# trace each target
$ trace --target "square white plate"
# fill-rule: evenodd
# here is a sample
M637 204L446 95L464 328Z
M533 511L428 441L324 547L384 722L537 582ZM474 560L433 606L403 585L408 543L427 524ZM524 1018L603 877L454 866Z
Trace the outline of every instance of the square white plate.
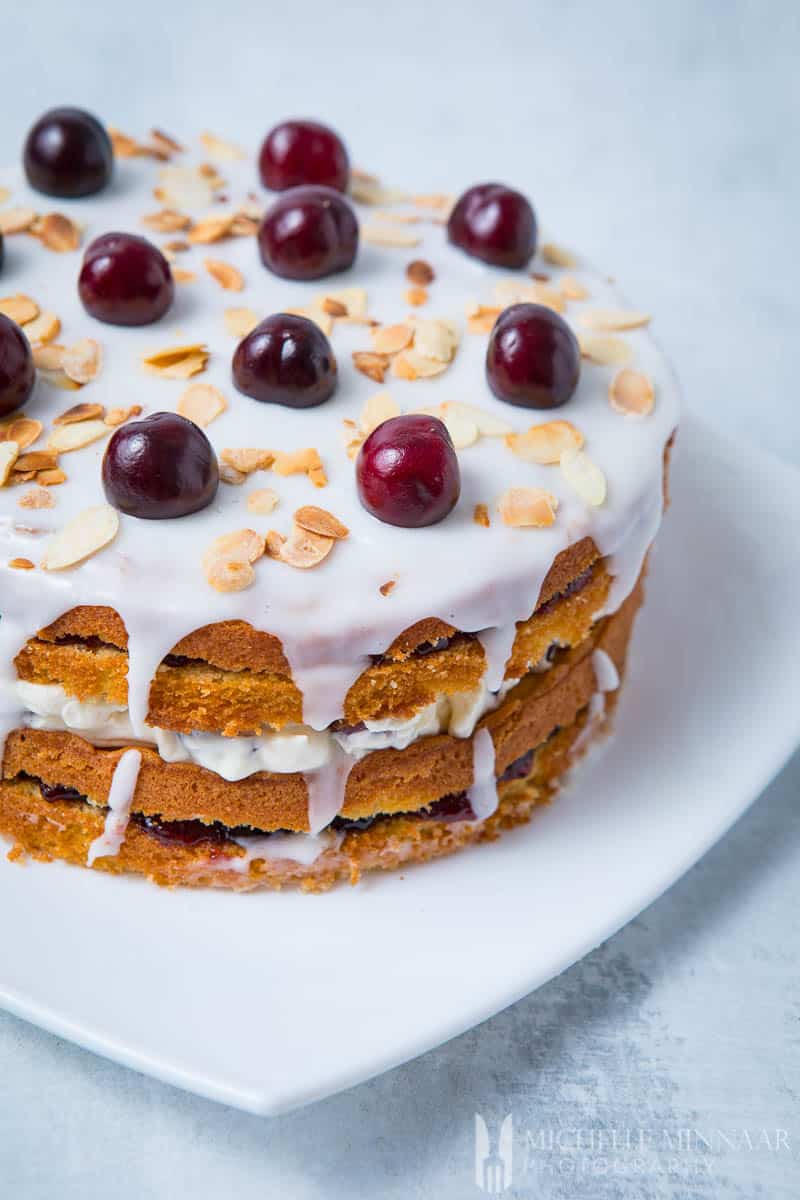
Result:
M134 879L115 879L58 864L22 867L0 860L0 905L6 916L0 978L0 1005L108 1057L193 1091L257 1113L274 1114L338 1091L413 1057L483 1020L556 975L631 919L690 867L750 804L790 754L800 734L796 686L800 665L797 613L800 596L800 474L687 418L680 434L672 482L674 502L660 538L613 741L592 756L562 795L526 828L454 858L322 895L166 892Z

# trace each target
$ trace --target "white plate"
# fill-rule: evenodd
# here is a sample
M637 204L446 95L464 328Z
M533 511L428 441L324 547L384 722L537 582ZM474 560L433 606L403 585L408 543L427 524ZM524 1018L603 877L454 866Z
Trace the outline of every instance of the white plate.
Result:
M674 461L673 506L661 536L613 742L595 754L560 798L524 829L454 858L320 896L166 892L134 879L116 879L60 865L0 865L0 906L6 915L0 977L0 1003L13 1012L102 1054L198 1093L258 1113L273 1114L325 1096L408 1060L490 1016L562 971L637 914L692 865L749 805L787 758L800 735L796 688L800 665L797 613L800 596L800 473L686 420Z

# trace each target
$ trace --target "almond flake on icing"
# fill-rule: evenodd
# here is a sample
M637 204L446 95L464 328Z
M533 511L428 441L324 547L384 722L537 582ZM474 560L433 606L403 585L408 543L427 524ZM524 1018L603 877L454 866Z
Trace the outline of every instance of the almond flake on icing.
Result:
M213 202L215 189L212 181L205 177L198 168L183 166L168 165L159 170L159 185L156 191L157 199L166 206L180 210L201 210L210 208Z
M562 314L566 307L564 297L541 281L535 280L521 280L510 278L497 283L495 289L495 300L503 308L519 303L533 303L542 305Z
M385 421L400 415L401 410L388 391L383 391L374 394L366 401L359 418L359 428L364 439L376 428Z
M248 475L256 471L269 469L275 461L275 452L268 449L246 448L224 448L221 454L221 461L244 475Z
M446 371L449 363L424 356L412 348L412 349L400 352L392 361L391 370L393 377L410 381L438 376Z
M138 405L134 405L127 408L113 408L109 410L104 418L104 423L110 427L117 427L132 417L139 416L142 412L142 406Z
M294 515L294 520L296 525L308 532L336 540L346 539L349 535L349 529L331 513L317 506L307 505L298 509Z
M207 131L200 134L200 141L204 149L211 157L224 161L234 161L243 159L247 156L242 149L234 144Z
M105 409L102 405L94 403L80 403L71 407L54 419L53 424L57 426L71 424L93 419L103 419L105 415Z
M407 303L413 307L419 307L428 302L429 295L425 288L417 286L405 290L404 297Z
M51 371L62 371L63 361L67 348L59 344L50 344L48 345L38 345L33 347L32 351L34 364L38 368Z
M57 453L53 451L43 451L28 451L20 455L14 465L14 472L27 472L54 469L57 465Z
M244 278L241 272L235 267L221 260L206 258L204 262L204 266L209 275L225 290L232 291L241 291L244 287Z
M197 278L196 272L182 268L176 267L172 269L172 278L175 283L191 283L196 282Z
M28 491L22 494L18 501L18 505L23 508L36 510L41 509L53 508L55 505L55 500L46 488L40 486L32 488Z
M145 215L142 219L142 223L148 228L156 232L169 233L183 232L189 229L193 223L190 216L175 209L164 208L154 213ZM164 247L174 252L175 246Z
M316 487L324 487L327 483L327 477L320 456L315 448L306 448L292 452L276 451L274 457L273 468L278 475L287 476L305 473Z
M406 196L399 190L385 187L377 177L357 168L352 168L351 172L349 192L352 197L357 203L368 205L388 205L405 202Z
M82 385L71 379L62 369L52 370L47 369L40 366L38 372L38 378L50 385L66 391L76 391L80 390Z
M252 309L244 307L226 309L223 315L224 324L228 333L237 338L244 338L254 329L259 322L260 318Z
M81 241L81 229L73 220L61 213L55 212L46 215L39 220L31 227L31 231L48 249L59 253L70 252L79 248Z
M167 348L143 356L142 361L143 365L148 372L167 378L183 379L189 377L204 370L209 358L209 352L204 343L194 343L185 345Z
M476 334L490 334L502 310L501 306L487 306L474 303L467 304L466 310L468 332Z
M506 525L514 527L533 527L542 528L551 526L555 520L558 503L557 498L547 490L536 487L511 487L498 500L497 507L503 521Z
M488 507L486 504L479 503L474 506L473 519L474 523L485 528L489 528L491 524Z
M427 209L432 209L443 214L449 212L455 204L456 198L454 195L445 193L426 193L413 195L410 199L415 206Z
M349 314L346 305L339 301L330 297L324 297L321 302L321 307L324 312L333 317L345 317Z
M565 276L560 280L559 289L562 295L568 299L579 301L587 298L589 294L586 288L574 276Z
M254 563L264 555L264 538L253 530L245 528L218 537L212 542L203 555L203 565L205 569L214 562L221 559Z
M574 254L564 247L551 242L552 243L545 243L542 247L542 256L545 262L551 265L566 268L575 268L577 265L577 260Z
M653 411L655 395L653 382L643 373L630 369L625 369L616 373L609 386L609 401L612 408L623 415L645 416Z
M32 320L26 323L25 334L32 346L41 345L51 342L58 336L61 330L61 323L59 318L51 312L45 311L40 311L39 315Z
M558 420L532 426L523 434L512 433L506 439L506 443L515 455L527 462L539 464L559 464L563 450L571 448L580 449L584 443L584 436L571 422Z
M0 426L0 441L16 442L21 451L37 441L43 430L42 422L29 418L22 418L13 418L7 423Z
M37 219L37 214L34 209L24 208L13 208L0 211L0 234L10 235L28 231Z
M213 244L223 240L232 234L232 228L234 220L231 214L223 216L206 218L199 221L188 231L187 238L190 244L205 245Z
M386 372L392 362L389 355L370 352L354 351L352 355L353 364L358 371L379 384L384 382Z
M384 325L372 329L371 334L373 349L377 354L396 354L408 346L414 337L414 330L410 325L402 324Z
M0 312L20 326L32 321L39 315L40 310L38 304L30 297L20 294L0 298Z
M20 447L16 442L10 441L0 442L0 487L5 486L8 480L19 454Z
M265 488L261 489L257 489L248 495L246 503L248 511L255 515L268 515L274 511L279 502L279 498L276 492L270 488Z
M391 594L397 585L397 579L390 579L379 587L379 593L385 597Z
M267 540L267 551L273 558L297 569L311 569L320 564L329 554L335 544L335 539L311 532L295 524L288 538L284 539L272 531Z
M83 511L71 521L58 533L52 537L45 551L41 568L51 571L62 570L79 564L105 547L116 537L119 527L118 513L110 505L100 505Z
M287 306L282 310L291 315L300 316L312 321L317 325L326 336L330 336L333 329L333 317L320 306L316 305L309 306Z
M49 436L47 443L47 448L58 453L68 453L84 447L110 434L110 427L100 420L87 420L76 423L55 427Z
M447 364L453 359L459 344L459 332L453 322L443 319L434 319L412 316L409 321L414 331L414 340L413 347L416 354L424 358Z
M12 559L8 564L10 568L24 570L30 570L35 569L35 564L29 559L20 557Z
M222 462L219 467L219 473L220 481L228 485L233 486L241 485L247 480L247 475L229 464Z
M561 472L568 483L586 504L593 507L601 506L606 499L607 487L605 475L583 450L572 448L563 450L560 460Z
M380 226L372 224L362 227L361 238L363 242L371 245L390 248L411 248L420 244L421 238L416 234L395 226Z
M210 563L205 572L207 582L217 591L223 593L239 592L252 586L255 580L255 573L251 564L246 561L224 559L217 559Z
M585 310L579 314L579 321L586 328L604 331L625 331L637 329L648 325L651 319L649 315L640 311L628 310L596 309L594 310Z
M631 346L621 338L610 336L585 334L581 333L577 336L582 357L598 365L624 365L631 361L633 354Z
M367 291L359 287L350 287L322 293L315 299L315 305L320 309L326 300L344 307L346 311L343 315L353 318L366 318L368 306Z
M67 479L66 473L60 468L46 470L41 470L36 473L36 481L43 486L48 487L63 484Z
M204 429L227 409L227 402L221 391L212 385L200 383L195 383L189 385L180 397L176 406L177 413Z
M85 384L95 379L100 370L102 361L102 351L100 345L94 339L84 338L67 348L62 358L61 367L66 375L77 383Z

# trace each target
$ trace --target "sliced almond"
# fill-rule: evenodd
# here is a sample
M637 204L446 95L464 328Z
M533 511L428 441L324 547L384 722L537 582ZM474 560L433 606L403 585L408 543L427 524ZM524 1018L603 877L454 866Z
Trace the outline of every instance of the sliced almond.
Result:
M421 239L417 234L395 226L364 225L361 231L361 240L365 243L376 246L394 248L411 248L420 244Z
M62 345L54 344L33 346L33 358L35 367L51 371L58 371L62 370L64 356L68 349Z
M83 511L50 539L41 565L43 569L52 571L65 569L82 562L106 546L116 537L119 527L118 513L110 505L100 505Z
M205 369L209 356L208 348L203 343L196 343L159 350L143 357L143 366L151 373L167 378L184 379L198 373Z
M397 190L384 187L377 177L354 167L351 171L350 186L350 194L356 202L368 205L386 205L401 203L405 200L405 195Z
M277 493L272 488L264 488L255 490L248 495L246 504L248 511L255 515L267 515L274 511L278 504L279 500Z
M14 465L14 472L23 472L55 469L57 465L58 455L53 451L28 451L19 455Z
M461 415L475 422L479 433L483 436L494 437L504 437L512 433L512 428L508 422L477 406L458 402L447 402L442 406L446 412L456 411Z
M43 486L47 487L52 486L57 486L66 482L67 476L65 472L59 468L49 470L45 470L37 472L36 477L37 482Z
M212 157L224 161L234 161L244 159L246 156L244 151L232 143L216 136L208 131L200 134L200 140L206 152Z
M222 461L237 471L247 475L259 470L268 470L273 464L275 460L275 452L268 449L244 448L227 448L222 451L221 457Z
M647 326L652 318L647 313L631 310L594 309L581 312L578 319L583 326L590 329L606 331L625 331Z
M61 253L74 251L79 248L81 241L81 229L76 223L62 213L54 212L46 215L35 225L34 232L41 242L50 250Z
M400 409L388 391L384 391L375 394L367 400L362 410L359 420L359 428L364 437L368 436L372 431L385 421L400 415Z
M435 273L432 267L427 261L419 259L415 259L408 264L406 268L406 278L412 283L422 287L426 287L434 281Z
M241 485L247 480L247 475L226 463L221 463L219 469L219 474L221 482L233 486Z
M66 391L74 392L80 390L82 385L72 380L62 369L52 370L46 369L39 366L38 378L50 385Z
M488 508L486 504L479 503L475 505L473 516L473 521L481 527L489 528L491 524Z
M377 354L394 354L409 346L414 336L414 331L409 325L403 324L380 326L371 330L373 349Z
M578 338L580 350L583 357L592 362L599 365L623 365L631 361L633 352L629 344L620 338L611 336L584 334L580 334Z
M559 501L553 494L543 489L534 487L515 487L509 489L499 498L497 506L502 519L506 525L514 527L531 527L542 528L550 526L554 523Z
M187 234L187 240L192 244L199 244L204 245L211 244L221 241L230 236L233 220L231 215L211 217L198 221Z
M559 289L562 295L569 299L578 301L586 299L589 293L585 287L573 276L565 276L560 280Z
M456 449L464 449L474 444L480 436L478 425L471 412L471 406L445 402L436 406L429 406L413 410L437 418L444 423Z
M566 268L573 268L577 266L577 261L575 255L565 247L552 243L545 243L542 247L542 256L545 262L551 265Z
M32 346L41 345L51 342L57 337L61 329L61 323L58 317L50 311L40 311L39 315L25 325L25 334Z
M19 447L17 443L12 441L0 442L0 487L5 486L8 480L19 454Z
M188 386L179 399L176 406L176 412L201 427L205 428L227 409L227 402L221 391L212 385L201 383L193 383Z
M171 165L162 168L159 173L159 186L156 190L157 198L163 205L179 210L197 211L210 208L214 199L214 190L213 181L204 176L198 168Z
M383 354L357 351L352 354L353 363L358 371L379 384L384 382L386 372L391 363L390 356Z
M184 284L193 283L197 281L197 274L193 271L185 268L177 267L173 267L171 274L174 282Z
M146 227L156 232L169 233L182 232L188 230L192 224L192 220L190 216L175 209L166 208L144 216L141 221Z
M571 448L580 449L584 443L583 434L571 423L562 419L530 427L527 432L520 434L512 433L506 439L506 443L516 456L527 462L539 464L555 464L560 462L562 453Z
M413 347L416 354L440 362L449 363L453 358L459 343L459 336L457 328L452 322L442 319L428 319L415 316L409 319L415 333Z
M316 303L319 308L327 300L343 306L346 310L346 315L351 318L366 318L368 303L367 293L365 289L358 287L349 287L326 292L316 298Z
M560 466L564 478L585 503L593 507L598 507L604 503L607 492L606 478L602 471L583 450L572 447L564 450L561 455Z
M206 571L212 563L221 559L232 561L254 563L264 555L264 538L252 529L241 529L218 537L210 544L203 556L203 566Z
M411 201L415 206L427 209L432 209L443 214L448 212L455 205L456 197L451 194L441 193L430 193L428 194L419 194L411 196Z
M417 286L405 290L404 297L407 303L413 307L419 307L428 302L429 294L425 288Z
M283 311L292 315L301 316L314 322L322 331L326 336L330 336L333 328L333 317L320 306L315 305L307 307L286 307Z
M85 384L95 379L101 369L102 353L99 343L90 338L84 338L67 348L63 356L61 366L66 375L77 383Z
M41 422L28 418L16 418L0 428L0 441L15 441L21 452L36 441L42 433L43 427Z
M32 509L46 509L55 507L55 500L45 487L34 487L21 495L18 501L18 505L23 508Z
M318 451L314 448L306 448L293 452L276 452L272 466L276 473L282 476L287 476L303 473L307 474L314 486L322 487L327 484L327 478Z
M446 371L449 364L448 362L425 357L413 349L403 351L394 358L391 365L392 374L398 378L412 381L422 378L432 378Z
M284 563L297 569L310 569L319 565L328 555L335 544L335 539L314 533L295 525L289 537L279 543L274 539L270 540L269 547L271 555Z
M653 382L641 372L630 369L625 369L616 373L609 386L609 401L612 408L623 415L646 416L653 410L655 394Z
M17 324L23 326L37 317L40 311L36 302L29 297L21 294L0 298L0 312Z
M129 158L136 157L140 152L140 147L136 140L110 125L107 129L112 145L114 156L118 158Z
M349 529L332 514L326 510L312 505L306 505L297 510L294 516L295 523L307 532L336 540L345 539L349 536Z
M232 291L242 291L244 287L244 277L237 268L221 260L206 258L204 262L204 266L209 275L225 290Z
M67 425L95 419L102 419L105 415L105 408L99 404L81 403L73 406L54 419L54 426Z
M242 562L223 558L212 561L205 571L206 580L215 590L221 593L232 593L244 590L252 586L255 580L255 573L252 566L249 562Z
M35 564L30 560L26 558L15 558L10 560L8 564L11 569L30 570L35 569Z
M228 333L237 338L244 338L254 329L259 322L259 316L252 309L241 307L239 308L227 308L223 316L225 327Z
M117 427L132 417L140 415L142 411L142 406L138 405L134 405L127 408L113 408L108 411L104 418L104 423L110 427Z
M321 306L324 312L333 317L344 317L348 315L347 307L341 302L330 297L323 298Z
M467 328L470 333L485 334L490 334L502 310L501 306L488 306L473 304L467 307Z
M35 210L27 208L11 208L0 212L0 234L10 235L27 231L33 225L37 218Z
M495 286L495 297L496 303L502 309L520 303L534 303L536 298L535 282L527 278L509 277L498 281Z
M391 594L397 585L397 579L390 579L379 587L379 593L385 597Z
M108 435L110 431L110 427L100 420L86 420L78 423L59 426L52 431L47 442L47 448L57 453L68 453L84 447Z

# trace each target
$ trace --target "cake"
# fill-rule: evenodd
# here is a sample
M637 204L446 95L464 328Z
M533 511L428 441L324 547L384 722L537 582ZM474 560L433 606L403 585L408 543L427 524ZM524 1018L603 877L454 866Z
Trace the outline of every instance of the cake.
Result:
M649 556L665 507L669 450L679 417L676 382L648 332L650 321L574 251L540 237L530 201L501 184L478 185L460 197L400 191L353 167L341 139L316 122L284 122L269 134L257 158L212 133L187 146L157 130L140 142L77 110L53 110L32 127L23 166L0 173L7 295L0 303L0 829L14 859L58 859L110 873L139 873L161 885L323 889L371 871L419 863L492 838L528 820L611 720Z

